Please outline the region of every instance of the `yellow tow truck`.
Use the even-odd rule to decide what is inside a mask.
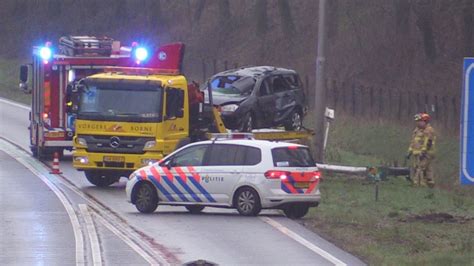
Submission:
[[[212,93],[207,101],[203,100],[204,95],[194,83],[189,84],[180,71],[156,68],[115,68],[106,69],[104,73],[96,74],[80,80],[75,86],[74,102],[76,113],[73,158],[73,167],[84,172],[89,182],[98,186],[108,186],[118,181],[120,177],[127,176],[136,169],[158,161],[176,149],[189,143],[209,138],[209,133],[228,133],[221,119],[218,109],[212,105]],[[254,132],[254,138],[275,140],[296,139],[306,138],[311,135],[312,131],[285,131],[281,132]]]

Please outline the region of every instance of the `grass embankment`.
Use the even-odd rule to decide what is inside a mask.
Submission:
[[[21,63],[19,60],[13,59],[6,59],[0,58],[0,97],[9,99],[23,103],[28,104],[31,102],[31,95],[25,94],[19,90],[18,86],[19,82],[19,70]],[[31,80],[29,84],[31,87]]]
[[[310,214],[303,219],[303,223],[350,252],[359,256],[371,265],[474,265],[474,187],[460,187],[458,181],[458,137],[439,136],[437,157],[435,168],[438,187],[434,189],[413,187],[402,177],[390,177],[388,181],[380,182],[379,201],[375,202],[375,185],[365,180],[350,178],[346,176],[327,176],[321,185],[322,201],[320,206],[311,210]],[[379,122],[362,122],[340,116],[332,126],[328,145],[327,160],[331,163],[362,166],[371,165],[384,165],[398,160],[399,164],[403,164],[403,157],[406,151],[411,132],[411,127]]]

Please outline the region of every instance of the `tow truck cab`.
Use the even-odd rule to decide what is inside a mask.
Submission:
[[[76,169],[85,171],[86,176],[91,183],[101,186],[113,183],[123,176],[128,175],[136,169],[157,161],[173,151],[181,140],[186,139],[189,135],[189,111],[187,83],[186,79],[183,75],[155,74],[148,75],[117,72],[110,72],[90,76],[79,83],[79,105],[76,115],[76,135],[74,139],[73,165]]]

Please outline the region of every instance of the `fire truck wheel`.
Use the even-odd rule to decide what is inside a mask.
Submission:
[[[282,209],[284,210],[283,211],[288,218],[293,219],[298,219],[303,217],[307,214],[309,210],[309,206],[305,204],[291,204]]]
[[[106,187],[118,181],[121,178],[113,175],[98,171],[85,171],[85,174],[87,179],[90,183],[95,185],[99,187]]]

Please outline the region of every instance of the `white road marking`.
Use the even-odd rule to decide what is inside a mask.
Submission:
[[[99,215],[95,215],[102,224],[123,241],[142,257],[149,263],[152,265],[160,265],[159,262],[150,256],[140,247],[121,232],[118,230],[111,224],[105,219],[103,218]]]
[[[93,265],[101,266],[102,264],[102,260],[100,246],[96,229],[91,216],[89,212],[88,208],[86,204],[78,204],[85,222],[86,227],[88,234],[91,247],[92,257],[93,261]]]
[[[75,243],[76,265],[85,265],[83,236],[79,221],[79,220],[73,207],[66,197],[47,177],[49,174],[38,162],[31,158],[26,156],[23,156],[15,149],[19,149],[1,139],[0,140],[0,149],[6,152],[29,170],[44,182],[56,195],[63,205],[70,219],[74,234],[75,239]]]
[[[287,236],[291,238],[299,243],[304,246],[321,256],[335,265],[340,266],[345,266],[346,264],[329,253],[313,244],[302,237],[288,228],[274,220],[268,217],[260,216],[259,218],[265,222],[278,230]]]
[[[107,211],[103,211],[101,206],[92,200],[79,189],[67,182],[64,182],[58,179],[59,182],[85,200],[95,213],[97,217],[100,217],[102,221],[106,221],[109,226],[109,230],[119,233],[122,237],[120,237],[124,242],[134,243],[132,244],[138,248],[134,250],[146,260],[149,261],[153,261],[153,265],[170,265],[167,261],[150,246],[146,243],[141,248],[138,244],[142,239],[134,233],[129,233],[127,228],[126,228],[119,223],[115,222],[116,226],[109,222],[117,220],[114,216],[107,214]],[[49,170],[40,162],[31,157],[24,151],[0,137],[0,149],[5,151],[29,169],[34,169],[36,174],[42,171],[48,173],[47,176],[53,179],[57,179],[56,176],[49,174]],[[84,265],[84,248],[81,227],[77,227],[80,232],[80,239],[76,236],[76,257],[77,257],[79,246],[82,253],[80,265]],[[53,187],[52,190],[62,194],[60,189],[55,186],[46,176],[40,177],[43,181]],[[148,255],[144,250],[148,250],[148,253],[152,254],[154,258]],[[76,216],[77,225],[80,225]],[[73,224],[73,228],[75,228],[74,223]],[[77,234],[75,230],[75,237]],[[106,217],[106,219],[102,217],[102,216]]]
[[[21,108],[25,110],[30,110],[30,107],[26,105],[15,102],[7,99],[3,98],[0,97],[0,102],[6,103],[14,106],[17,107]]]

